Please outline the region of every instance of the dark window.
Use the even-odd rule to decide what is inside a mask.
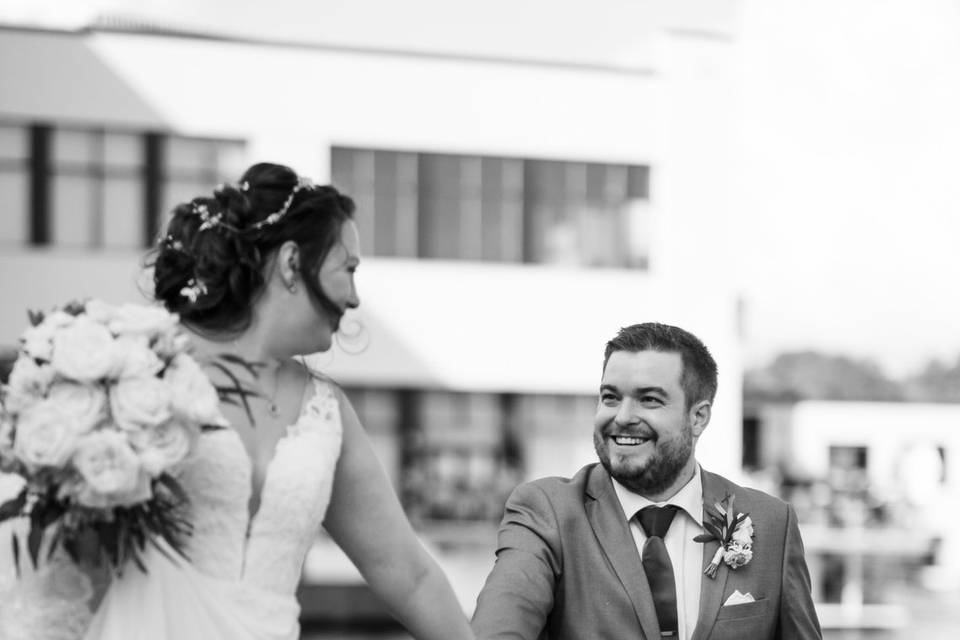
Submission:
[[[642,166],[430,153],[401,152],[333,147],[332,154],[332,182],[354,197],[358,207],[357,218],[363,251],[382,256],[644,268],[648,266],[651,227],[649,201],[649,167]]]
[[[238,141],[190,138],[129,130],[9,122],[0,124],[0,204],[7,213],[0,233],[0,244],[27,244],[71,247],[140,248],[152,243],[174,203],[211,191],[217,183],[238,178],[244,145]]]

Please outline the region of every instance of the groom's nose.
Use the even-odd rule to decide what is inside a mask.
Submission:
[[[640,420],[638,408],[634,402],[630,399],[624,399],[618,409],[615,420],[618,425],[627,426],[639,423]]]

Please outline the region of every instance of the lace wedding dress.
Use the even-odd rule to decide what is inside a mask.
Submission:
[[[280,440],[266,471],[258,512],[249,516],[252,464],[238,434],[230,428],[204,433],[193,456],[185,463],[179,480],[189,495],[194,531],[186,546],[189,562],[174,553],[164,554],[149,546],[145,556],[146,574],[131,564],[119,578],[115,577],[82,638],[86,640],[298,640],[300,608],[295,596],[303,562],[328,507],[342,436],[338,399],[327,383],[315,379],[313,391],[305,401],[299,419]],[[82,625],[64,620],[44,638],[73,639],[68,630]],[[47,612],[60,617],[73,613],[69,596],[60,596],[62,610]],[[61,567],[60,580],[70,573]]]

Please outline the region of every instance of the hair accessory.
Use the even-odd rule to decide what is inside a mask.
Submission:
[[[214,227],[220,224],[222,219],[222,213],[218,213],[211,215],[206,204],[194,204],[193,209],[194,214],[199,215],[202,222],[198,230],[200,232],[201,232]]]
[[[160,239],[160,243],[165,247],[177,251],[184,251],[183,243],[172,235],[169,234]]]
[[[299,177],[298,182],[292,189],[290,193],[279,210],[270,214],[258,223],[251,225],[250,229],[258,230],[264,227],[275,224],[281,220],[288,211],[296,194],[302,190],[310,190],[316,187],[309,178]]]
[[[188,299],[191,303],[195,303],[201,295],[206,295],[208,291],[205,283],[201,280],[191,278],[188,282],[186,286],[181,289],[179,293],[183,297]]]

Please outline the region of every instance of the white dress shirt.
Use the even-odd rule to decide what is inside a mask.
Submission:
[[[694,537],[704,532],[702,525],[703,515],[703,498],[700,468],[698,464],[692,479],[670,498],[665,501],[655,503],[627,489],[614,479],[614,488],[634,538],[640,556],[647,537],[635,516],[640,509],[649,506],[675,505],[679,508],[664,539],[665,545],[672,565],[677,587],[678,631],[679,640],[689,640],[693,633],[698,618],[703,564],[703,544],[693,541]]]

